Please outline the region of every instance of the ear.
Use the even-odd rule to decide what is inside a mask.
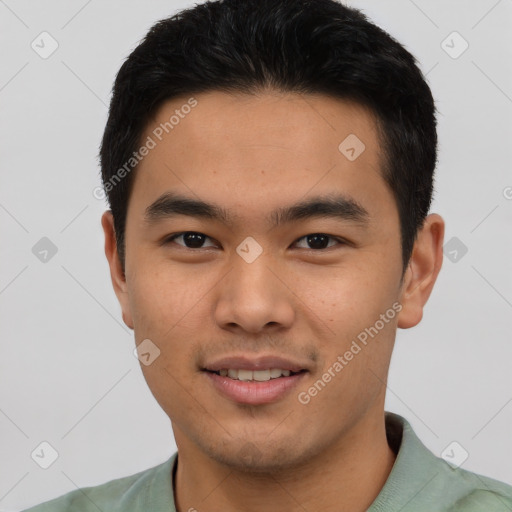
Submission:
[[[405,329],[415,326],[421,321],[423,314],[423,309],[430,295],[442,265],[443,260],[444,220],[437,214],[431,214],[426,217],[423,227],[419,231],[413,249],[411,258],[404,276],[400,300],[402,308],[398,316],[398,327]]]
[[[133,322],[129,303],[129,299],[125,275],[122,269],[118,252],[114,226],[114,219],[111,211],[107,210],[102,214],[101,222],[105,237],[105,254],[109,264],[112,283],[116,295],[121,306],[123,321],[129,328],[133,329]]]

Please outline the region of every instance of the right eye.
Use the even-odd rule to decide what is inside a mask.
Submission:
[[[202,233],[190,231],[183,232],[177,233],[165,239],[164,246],[176,240],[183,239],[183,243],[178,243],[176,244],[182,246],[188,249],[200,249],[206,239],[211,239],[209,237]]]

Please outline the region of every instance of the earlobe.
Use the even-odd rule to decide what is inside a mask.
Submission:
[[[405,273],[400,300],[402,308],[398,317],[398,327],[405,329],[415,326],[421,321],[423,314],[423,309],[431,293],[442,265],[443,258],[444,220],[437,214],[429,214],[425,220],[423,227],[418,233],[409,264]]]
[[[122,268],[117,248],[113,216],[111,211],[107,210],[102,214],[101,222],[105,237],[105,254],[109,265],[112,284],[122,310],[123,321],[129,328],[133,329],[133,322],[128,299],[128,289],[125,274]]]

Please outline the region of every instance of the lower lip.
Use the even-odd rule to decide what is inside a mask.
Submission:
[[[292,388],[296,386],[307,372],[302,372],[286,377],[282,377],[263,382],[253,381],[241,381],[222,376],[212,372],[204,371],[204,372],[219,392],[235,402],[254,405],[271,403],[282,399]]]

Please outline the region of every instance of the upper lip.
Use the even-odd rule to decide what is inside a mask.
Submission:
[[[204,370],[213,371],[218,371],[222,369],[240,369],[256,371],[275,368],[276,369],[290,370],[292,372],[297,372],[308,369],[305,365],[291,359],[279,356],[272,356],[272,355],[257,357],[250,357],[241,355],[239,356],[227,356],[211,362],[205,365]]]

